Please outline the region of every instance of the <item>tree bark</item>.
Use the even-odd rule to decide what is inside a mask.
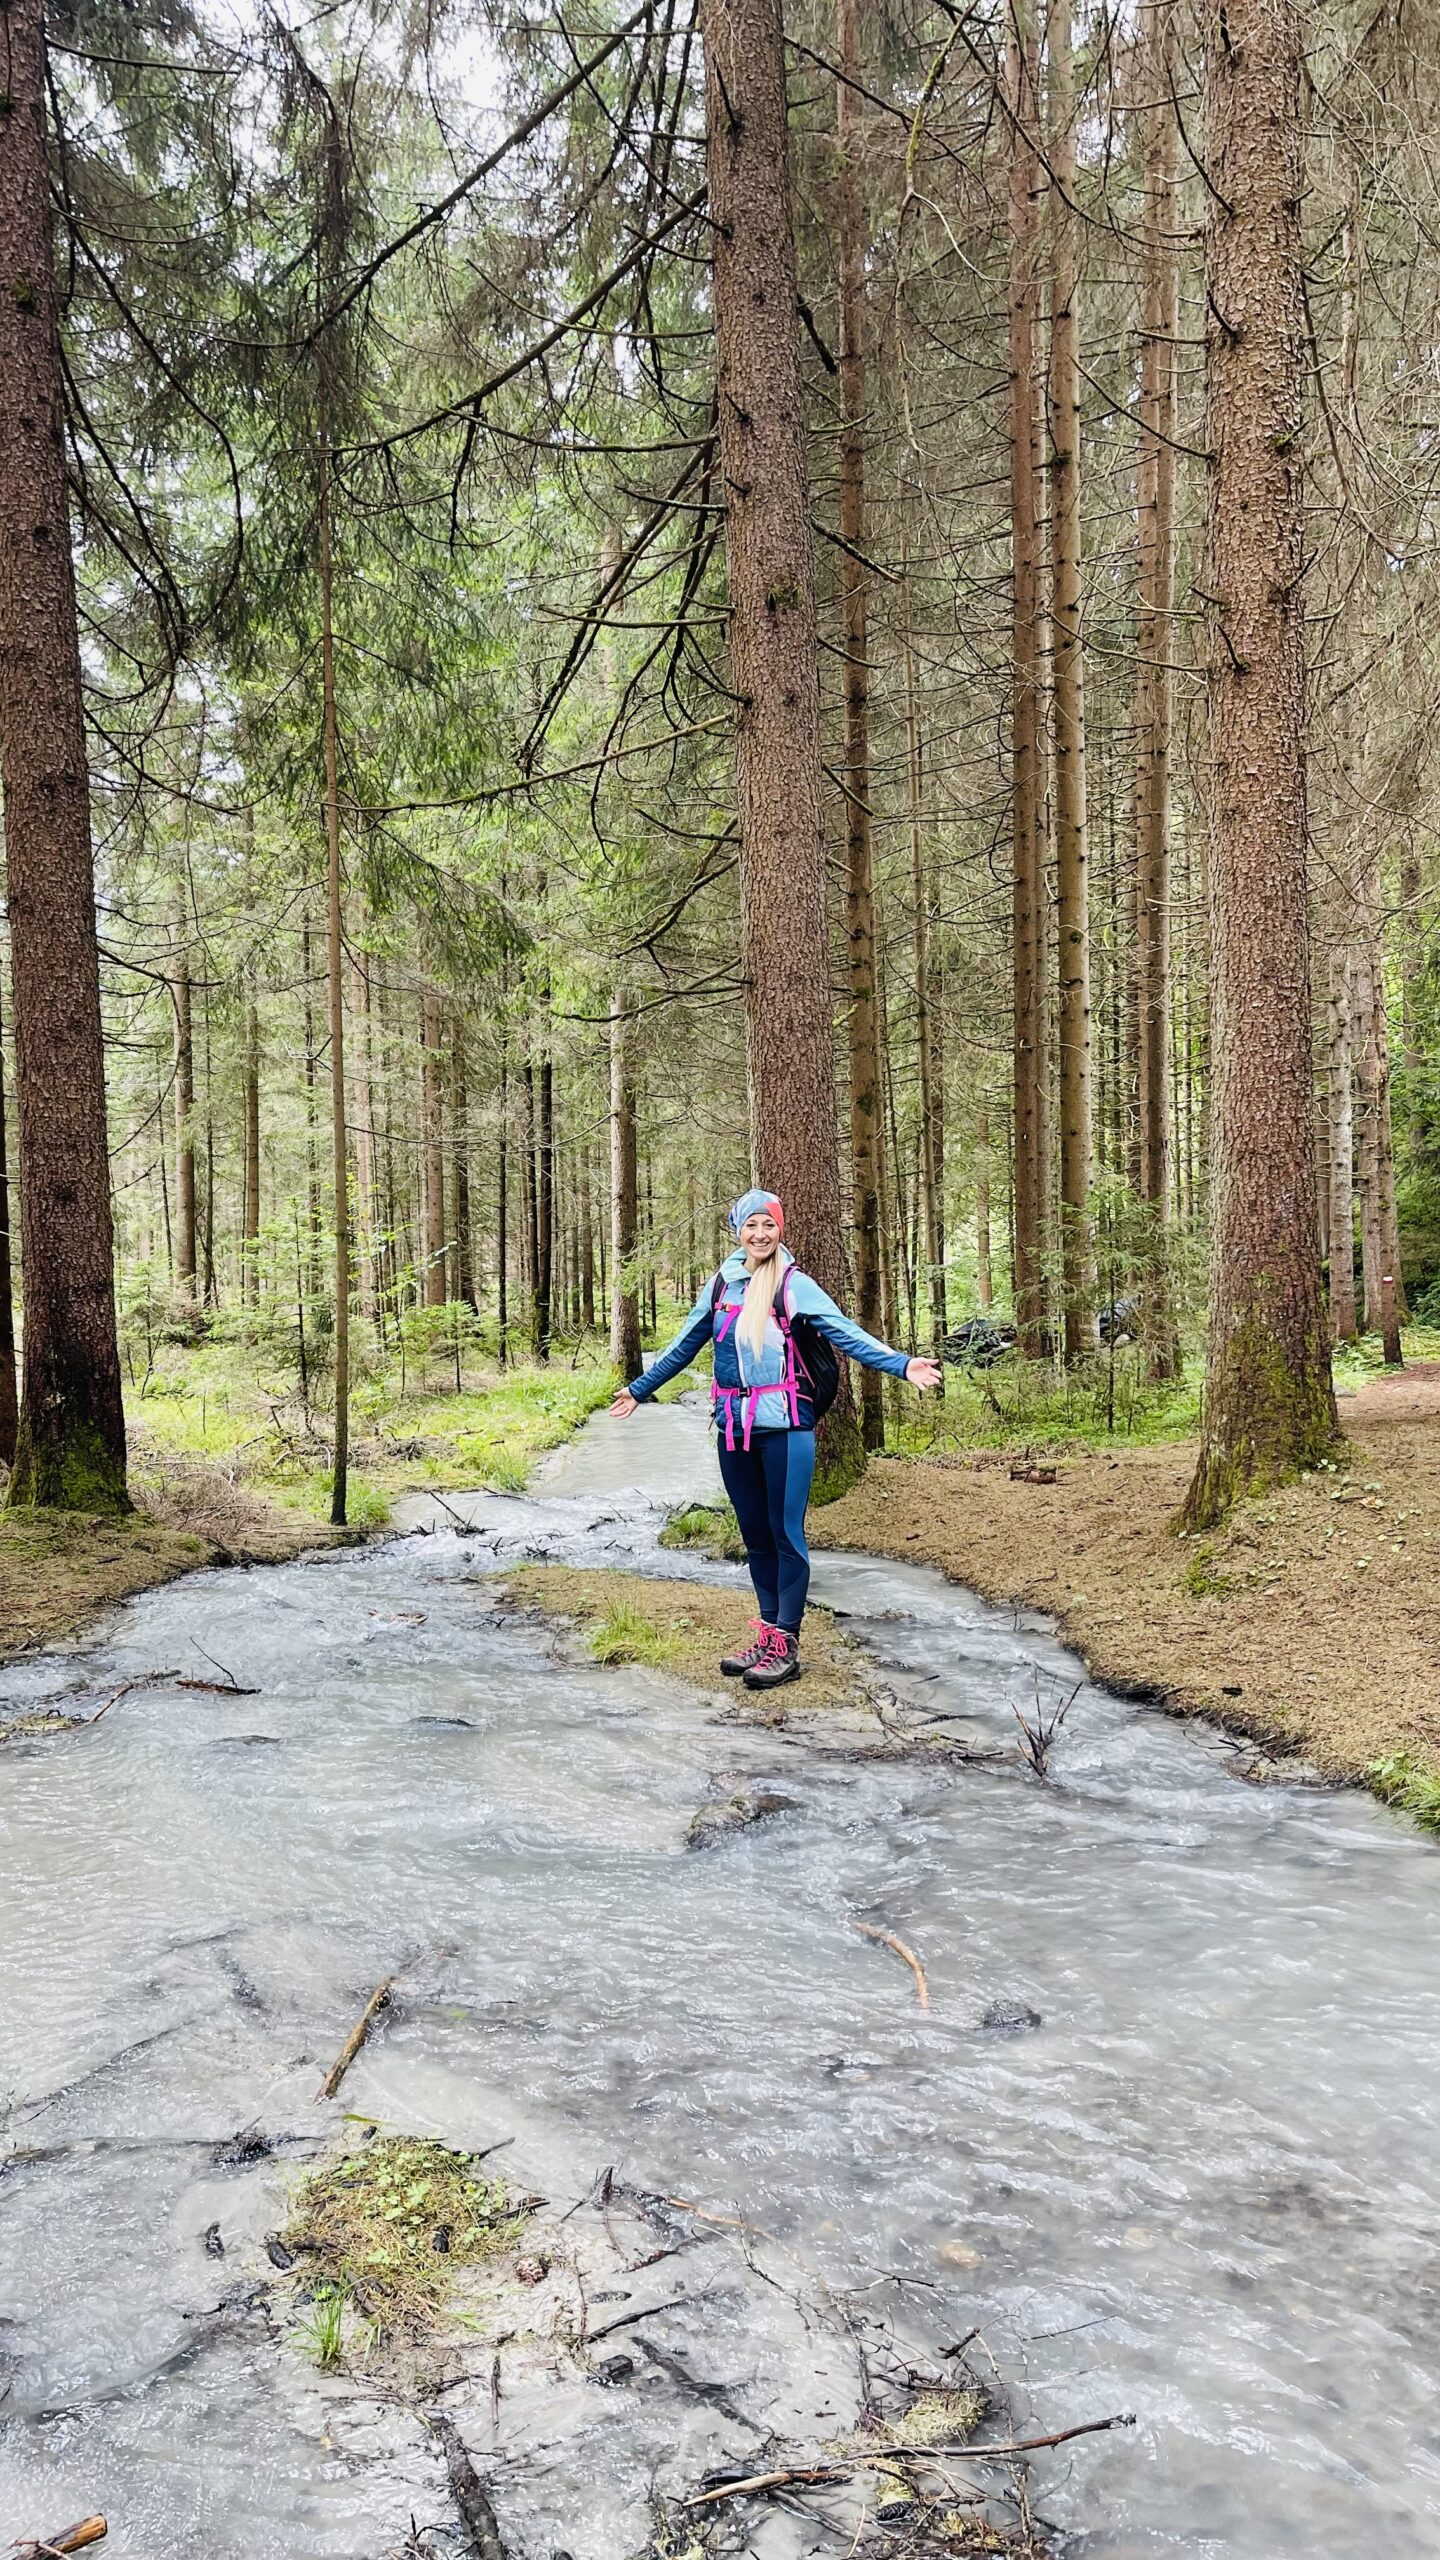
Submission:
[[[731,678],[737,699],[735,749],[753,1171],[783,1197],[793,1249],[823,1287],[842,1297],[847,1289],[840,1189],[825,854],[822,821],[816,614],[797,334],[797,285],[788,164],[784,45],[781,0],[705,0],[706,108],[720,460],[725,484]],[[846,1380],[821,1437],[820,1487],[829,1494],[856,1480],[863,1468],[864,1450]]]
[[[638,1191],[634,1088],[631,1068],[628,1009],[623,993],[617,990],[612,1000],[610,1019],[611,1242],[611,1357],[623,1381],[639,1376],[643,1362],[638,1294],[634,1285],[634,1262],[638,1240]]]
[[[981,1311],[990,1311],[994,1300],[991,1228],[991,1132],[988,1106],[982,1103],[977,1124],[976,1219],[977,1299]]]
[[[464,1020],[457,1013],[453,1033],[453,1123],[452,1150],[454,1166],[455,1246],[454,1299],[478,1311],[471,1201],[468,1062]]]
[[[9,1502],[98,1511],[127,1511],[126,1449],[113,1287],[111,1206],[89,795],[76,599],[66,491],[62,376],[45,119],[46,67],[42,0],[12,0],[6,12],[4,98],[0,110],[0,784],[4,797],[25,1297],[22,1403]]]
[[[861,183],[860,0],[838,0],[836,112],[840,382],[840,525],[848,549],[840,554],[843,624],[845,899],[849,989],[850,1132],[856,1316],[865,1329],[878,1334],[881,1327],[881,1078],[877,1033],[875,895],[870,813],[868,575],[863,558],[865,543],[866,335],[865,284],[866,226]],[[861,1428],[866,1451],[884,1449],[882,1373],[867,1369],[861,1373]]]
[[[171,986],[173,1012],[173,1091],[176,1173],[175,1281],[180,1294],[193,1302],[196,1296],[197,1268],[197,1195],[194,1120],[195,1099],[192,983],[186,889],[183,871],[176,887],[172,931],[174,962]]]
[[[1169,1142],[1170,862],[1169,820],[1175,536],[1176,339],[1178,334],[1179,272],[1174,234],[1178,127],[1173,100],[1176,52],[1175,0],[1149,0],[1143,11],[1140,73],[1144,121],[1140,426],[1138,465],[1139,621],[1136,679],[1137,1003],[1138,1196],[1150,1209],[1155,1234],[1142,1288],[1142,1322],[1148,1372],[1155,1381],[1176,1377],[1180,1363],[1168,1261]]]
[[[549,1361],[554,1318],[555,1231],[554,1070],[548,1044],[539,1063],[535,1147],[536,1193],[536,1258],[533,1303],[533,1347],[537,1360],[544,1364]],[[549,984],[544,989],[545,1009],[548,1016]]]
[[[355,1166],[355,1258],[359,1310],[368,1323],[375,1323],[377,1308],[375,1245],[377,1218],[374,1111],[371,1044],[371,995],[369,973],[363,959],[352,955],[349,974],[351,1015],[354,1031],[351,1109]]]
[[[421,991],[422,1210],[424,1270],[424,1303],[431,1308],[444,1305],[447,1293],[443,1105],[442,1017],[439,994],[427,980]]]
[[[1035,465],[1037,398],[1035,343],[1039,313],[1038,230],[1038,41],[1031,0],[1011,0],[1005,57],[1006,98],[1010,111],[1008,199],[1009,225],[1010,498],[1012,534],[1011,709],[1011,809],[1014,1145],[1013,1278],[1018,1341],[1027,1357],[1039,1357],[1043,1347],[1045,1298],[1043,1264],[1048,1155],[1043,1097],[1044,1051],[1044,975],[1040,630],[1040,536]]]
[[[11,1237],[10,1188],[8,1157],[3,1022],[0,1018],[0,1464],[10,1469],[15,1459],[18,1422],[18,1392]]]
[[[1049,394],[1056,876],[1058,1101],[1060,1125],[1061,1266],[1065,1355],[1073,1363],[1093,1338],[1089,1199],[1091,1179],[1091,1018],[1083,643],[1080,384],[1076,189],[1078,117],[1072,55],[1071,0],[1055,0],[1050,13],[1052,314]]]
[[[1348,933],[1337,928],[1330,949],[1327,1012],[1329,1148],[1328,1246],[1330,1323],[1335,1342],[1354,1341],[1358,1330],[1354,1267],[1354,1079],[1353,1070],[1351,960]]]
[[[1322,1460],[1339,1437],[1320,1280],[1312,1114],[1311,1010],[1307,898],[1303,553],[1300,437],[1306,360],[1302,290],[1299,12],[1295,0],[1206,0],[1205,123],[1207,175],[1206,324],[1211,865],[1212,1274],[1203,1443],[1182,1516],[1190,1529],[1214,1525],[1239,1495]]]
[[[914,654],[907,628],[903,650],[914,939],[915,1010],[920,1119],[924,1249],[929,1273],[931,1348],[938,1359],[947,1323],[943,1207],[943,1159],[930,997],[929,890],[923,828],[923,783],[914,672]]]
[[[260,1122],[260,1043],[255,954],[250,948],[243,961],[241,1072],[242,1100],[242,1179],[240,1292],[242,1304],[259,1305],[259,1242],[261,1211]],[[251,906],[254,828],[253,810],[246,808],[243,820],[245,855],[244,883],[247,912]]]
[[[344,1526],[347,1517],[349,1421],[349,1324],[351,1277],[349,1178],[346,1111],[343,910],[336,688],[335,683],[329,437],[322,412],[318,486],[318,512],[327,865],[326,937],[330,1067],[334,1265],[334,1448],[331,1525]]]

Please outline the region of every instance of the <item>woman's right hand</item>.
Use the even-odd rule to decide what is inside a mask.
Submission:
[[[610,1415],[615,1418],[627,1418],[638,1409],[638,1399],[626,1388],[618,1394],[608,1409]]]

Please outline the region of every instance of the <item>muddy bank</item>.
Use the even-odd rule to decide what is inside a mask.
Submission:
[[[1214,1718],[1283,1757],[1301,1756],[1331,1778],[1358,1779],[1397,1754],[1427,1769],[1440,1760],[1440,1428],[1403,1385],[1379,1384],[1343,1408],[1348,1441],[1341,1465],[1239,1509],[1223,1530],[1200,1538],[1178,1539],[1170,1524],[1194,1465],[1189,1446],[1077,1455],[1058,1461],[1053,1484],[1004,1454],[873,1464],[860,1488],[812,1520],[813,1543],[934,1565],[992,1600],[1039,1607],[1051,1615],[1097,1677],[1186,1713]]]

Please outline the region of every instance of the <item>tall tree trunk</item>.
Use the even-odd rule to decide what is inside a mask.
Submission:
[[[349,973],[351,1017],[354,1029],[351,1112],[355,1169],[355,1255],[359,1310],[368,1323],[375,1323],[377,1310],[375,1251],[377,1216],[374,1109],[371,1040],[371,988],[368,968],[360,957],[352,955]]]
[[[349,1429],[349,1324],[351,1277],[349,1186],[346,1104],[343,919],[336,689],[335,685],[329,443],[323,415],[319,455],[318,510],[327,864],[326,944],[330,1059],[334,1264],[334,1447],[331,1524],[343,1527],[347,1517]]]
[[[97,936],[77,612],[66,490],[62,377],[45,117],[46,73],[43,0],[12,0],[5,14],[5,102],[0,160],[0,784],[4,800],[25,1295],[22,1402],[9,1503],[107,1511],[128,1511],[125,1434],[113,1288],[112,1227]]]
[[[611,1241],[611,1357],[623,1381],[639,1376],[642,1364],[639,1303],[633,1269],[638,1240],[638,1192],[634,1086],[630,1058],[629,1019],[625,996],[617,990],[612,1000],[610,1019]]]
[[[588,1136],[581,1154],[579,1215],[580,1225],[580,1323],[587,1334],[594,1331],[596,1322],[595,1213],[593,1165],[591,1141]]]
[[[510,1099],[509,1050],[508,1027],[502,1017],[497,1115],[496,1266],[499,1356],[502,1367],[509,1364],[510,1145],[509,1122]]]
[[[1011,719],[1011,809],[1014,1149],[1014,1297],[1019,1347],[1035,1358],[1043,1348],[1045,1295],[1043,1262],[1048,1169],[1044,1101],[1044,906],[1040,657],[1040,541],[1035,464],[1037,393],[1035,346],[1039,313],[1038,224],[1038,42],[1031,0],[1011,0],[1005,57],[1006,96],[1010,114],[1008,203],[1009,225],[1010,502],[1012,530]]]
[[[1209,197],[1206,250],[1209,661],[1208,686],[1211,777],[1211,976],[1212,1275],[1203,1440],[1183,1516],[1190,1529],[1214,1525],[1240,1493],[1317,1463],[1335,1446],[1337,1425],[1317,1249],[1306,860],[1305,694],[1301,432],[1305,367],[1301,248],[1300,31],[1297,0],[1206,0],[1205,127]]]
[[[991,1131],[988,1105],[982,1103],[977,1124],[976,1224],[977,1297],[981,1311],[990,1311],[994,1301],[991,1225]]]
[[[1330,1323],[1335,1342],[1353,1342],[1358,1331],[1354,1267],[1354,1072],[1353,1068],[1351,960],[1348,934],[1338,920],[1330,947],[1327,1011],[1329,1146],[1329,1195],[1328,1214]]]
[[[453,1140],[455,1215],[455,1259],[454,1296],[457,1302],[479,1311],[472,1223],[468,1061],[465,1023],[457,1010],[453,1034]]]
[[[318,1056],[314,1008],[314,970],[312,924],[308,898],[302,910],[302,951],[307,1227],[307,1243],[305,1257],[305,1285],[309,1294],[317,1294],[320,1286],[319,1259],[323,1223],[319,1163],[317,1106]]]
[[[554,1069],[547,1042],[538,1070],[535,1156],[536,1178],[536,1249],[533,1348],[541,1364],[549,1361],[554,1317],[555,1233]],[[545,1009],[548,1017],[549,984],[545,988]]]
[[[845,902],[849,989],[850,1126],[856,1315],[865,1329],[878,1334],[881,1326],[881,1088],[875,981],[875,896],[870,814],[868,576],[864,563],[866,398],[865,220],[861,182],[863,119],[861,108],[860,0],[838,0],[836,113],[840,372],[840,526],[848,549],[840,554],[843,619]],[[861,1429],[866,1450],[884,1448],[882,1373],[867,1369],[861,1373]]]
[[[915,1011],[920,1120],[924,1250],[929,1273],[931,1349],[938,1360],[947,1322],[942,1195],[943,1166],[941,1156],[930,995],[929,894],[923,825],[923,782],[914,671],[914,655],[907,626],[903,651],[914,940]]]
[[[1377,885],[1373,873],[1361,880],[1356,904],[1355,1013],[1358,1032],[1359,1156],[1365,1330],[1381,1334],[1386,1365],[1401,1365],[1400,1326],[1401,1292],[1390,1103],[1390,1072]]]
[[[193,1302],[196,1295],[197,1265],[197,1194],[194,1125],[195,1098],[192,991],[188,907],[183,872],[176,888],[172,922],[173,1090],[176,1174],[175,1280],[179,1294]]]
[[[422,1169],[424,1284],[424,1303],[431,1308],[445,1304],[447,1290],[443,1102],[442,1017],[439,994],[427,980],[421,991]]]
[[[1081,447],[1076,186],[1078,117],[1072,53],[1071,0],[1053,0],[1050,17],[1052,321],[1049,388],[1056,874],[1058,1104],[1060,1125],[1061,1263],[1065,1354],[1074,1362],[1092,1338],[1089,1201],[1091,1178],[1091,1021],[1081,555]]]
[[[1166,1242],[1169,1190],[1170,834],[1169,823],[1175,534],[1176,353],[1179,270],[1174,236],[1178,125],[1173,100],[1175,63],[1175,0],[1151,0],[1142,12],[1141,86],[1144,103],[1144,175],[1140,445],[1138,458],[1139,622],[1136,685],[1137,992],[1138,1194],[1150,1209],[1155,1232],[1142,1288],[1142,1324],[1149,1375],[1159,1381],[1178,1374],[1179,1354]]]
[[[260,1118],[260,1038],[256,978],[256,959],[253,947],[246,952],[242,968],[242,1040],[241,1045],[242,1145],[240,1288],[242,1304],[258,1305],[260,1290],[259,1242],[261,1211]],[[243,815],[245,896],[247,912],[251,904],[254,833],[253,811],[247,806]]]
[[[735,747],[753,1171],[783,1197],[793,1247],[821,1285],[842,1296],[847,1284],[842,1228],[825,853],[822,821],[816,610],[803,437],[804,415],[797,337],[797,286],[788,165],[784,41],[781,0],[705,0],[706,110],[720,462],[725,483],[731,676],[738,700]],[[821,1435],[821,1489],[835,1492],[860,1475],[865,1456],[847,1380]]]
[[[6,1083],[3,1038],[3,1019],[0,1019],[0,1464],[10,1469],[15,1459],[18,1422],[18,1383],[17,1379],[6,1102]]]

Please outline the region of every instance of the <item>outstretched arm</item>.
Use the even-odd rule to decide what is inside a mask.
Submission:
[[[939,1384],[939,1371],[933,1360],[912,1358],[877,1339],[847,1316],[821,1287],[807,1275],[796,1272],[790,1284],[790,1305],[793,1313],[810,1320],[841,1354],[865,1366],[904,1379],[922,1389]]]
[[[650,1400],[666,1382],[689,1366],[711,1337],[713,1322],[712,1300],[714,1281],[712,1276],[699,1294],[683,1329],[655,1359],[644,1373],[632,1381],[615,1401],[610,1410],[621,1415],[628,1414],[638,1404]]]

